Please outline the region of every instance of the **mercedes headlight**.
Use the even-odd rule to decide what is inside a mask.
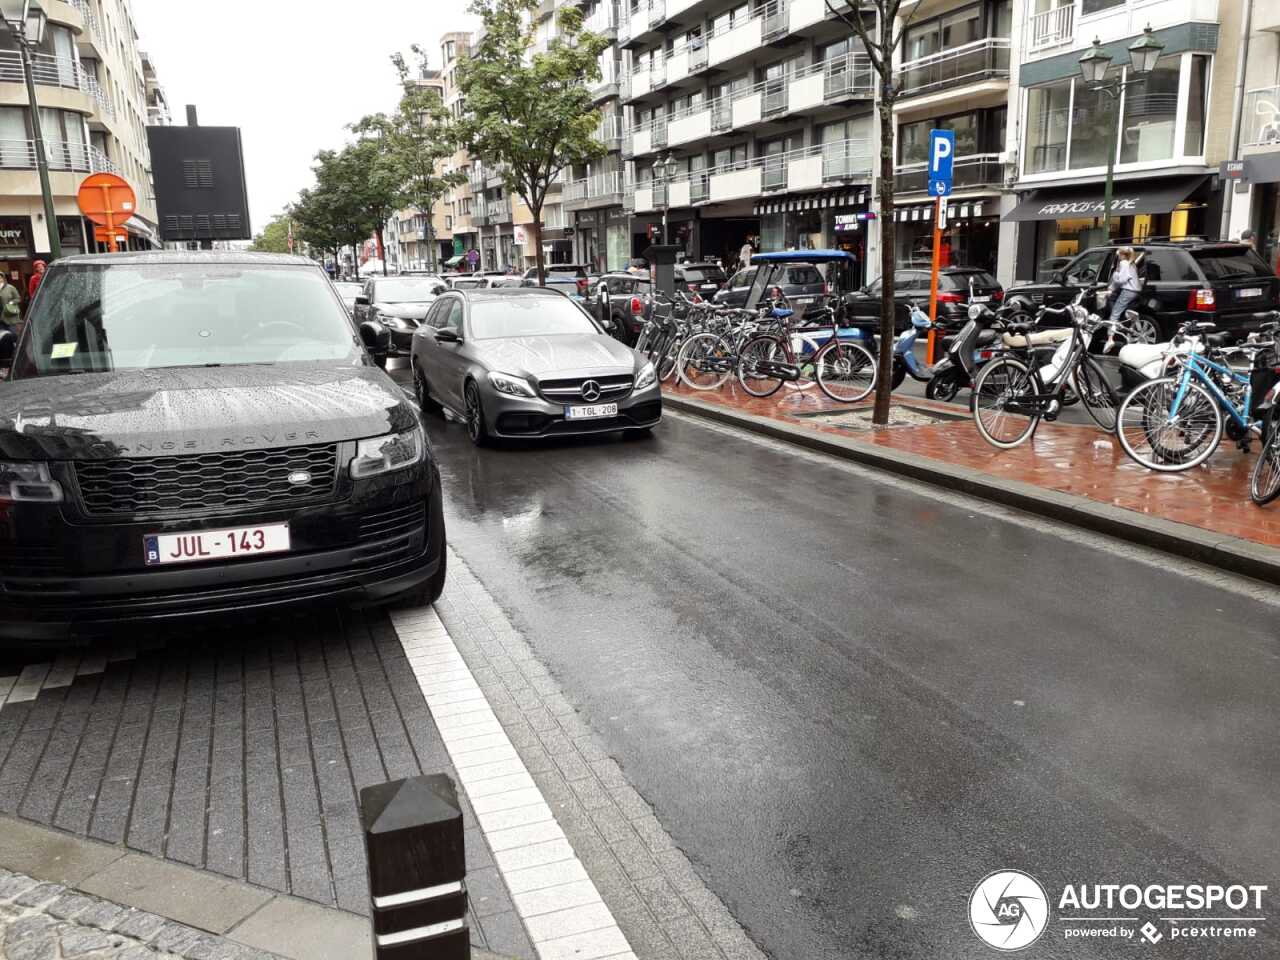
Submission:
[[[654,385],[657,380],[656,371],[653,362],[647,362],[636,377],[633,390],[637,391],[644,390]]]
[[[48,465],[41,462],[0,462],[0,501],[57,503],[63,501],[63,492],[60,484],[52,479]]]
[[[489,382],[498,392],[512,396],[527,398],[535,398],[536,394],[529,383],[523,379],[496,372],[490,372],[488,376]]]
[[[353,479],[365,479],[393,472],[410,467],[422,460],[425,444],[423,433],[419,426],[410,431],[359,441],[356,454],[350,463],[350,474]]]

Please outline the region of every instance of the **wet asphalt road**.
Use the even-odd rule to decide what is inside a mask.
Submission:
[[[1030,871],[1056,896],[1065,883],[1242,882],[1280,887],[1280,751],[1275,734],[1280,650],[1276,606],[1043,524],[1016,522],[973,501],[940,502],[896,481],[672,416],[647,440],[604,439],[476,451],[461,428],[436,416],[428,421],[444,478],[450,541],[521,628],[665,825],[756,941],[778,960],[990,958],[968,927],[967,900],[976,882],[993,869]],[[1160,945],[1149,956],[1252,957],[1277,955],[1280,921],[1272,920],[1259,941]],[[1133,943],[1064,941],[1057,909],[1049,932],[1025,957],[1114,957]]]

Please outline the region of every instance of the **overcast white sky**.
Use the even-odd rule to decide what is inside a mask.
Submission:
[[[253,230],[257,232],[312,179],[309,166],[317,149],[340,147],[347,135],[343,127],[368,113],[392,109],[398,92],[390,55],[417,42],[431,52],[431,66],[439,68],[439,37],[450,30],[474,29],[476,21],[465,12],[466,0],[225,0],[203,5],[189,0],[131,0],[142,49],[151,54],[172,107],[175,123],[185,124],[185,104],[196,104],[201,125],[242,128]]]

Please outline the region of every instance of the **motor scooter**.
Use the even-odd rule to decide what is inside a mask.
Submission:
[[[915,301],[911,301],[910,327],[894,339],[891,389],[896,390],[905,380],[908,375],[918,382],[930,383],[934,377],[936,365],[932,366],[921,362],[916,356],[915,347],[919,335],[934,329],[934,324]]]

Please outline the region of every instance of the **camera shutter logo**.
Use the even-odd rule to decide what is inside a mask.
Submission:
[[[991,873],[980,881],[973,890],[969,903],[969,916],[972,929],[983,942],[1000,951],[1013,952],[1026,948],[1036,942],[1047,929],[1049,917],[1049,903],[1047,895],[1040,883],[1028,874],[1014,870],[1004,870]]]

